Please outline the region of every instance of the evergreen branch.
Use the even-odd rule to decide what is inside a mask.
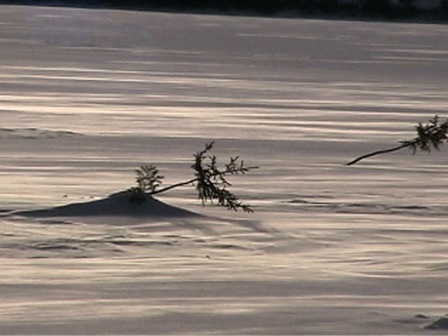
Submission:
[[[229,163],[225,164],[224,170],[217,169],[217,159],[215,155],[207,154],[213,147],[214,141],[205,145],[204,149],[194,154],[194,162],[191,167],[194,172],[194,178],[176,183],[163,188],[159,188],[161,184],[162,176],[158,174],[158,171],[154,165],[143,166],[138,170],[136,170],[137,176],[136,181],[138,186],[128,189],[131,193],[131,201],[139,203],[146,201],[146,195],[153,195],[162,193],[181,186],[190,185],[194,185],[203,206],[209,201],[212,205],[216,202],[218,206],[223,206],[230,210],[236,210],[241,209],[245,212],[253,212],[252,208],[248,205],[243,203],[232,193],[227,188],[232,185],[227,179],[227,175],[243,175],[251,170],[259,168],[255,166],[245,166],[243,160],[239,160],[238,156],[230,158]]]
[[[160,189],[155,190],[147,194],[152,195],[163,193],[172,189],[187,185],[189,185],[193,184],[198,181],[197,177],[186,181],[182,181],[165,187]],[[212,177],[220,175],[224,176],[225,175],[230,173],[226,171],[218,171],[216,174],[210,175]],[[247,167],[243,167],[246,172],[250,170],[256,169],[260,168],[257,166],[251,166]],[[227,182],[230,187],[231,184]]]
[[[191,167],[194,170],[196,189],[199,198],[204,206],[209,201],[212,205],[216,200],[218,205],[226,207],[227,209],[236,211],[241,208],[245,212],[253,212],[250,206],[241,202],[234,194],[227,190],[227,187],[231,186],[231,185],[226,178],[226,175],[235,175],[244,174],[250,170],[258,168],[259,167],[245,167],[243,160],[238,164],[239,157],[231,157],[229,163],[225,165],[225,169],[221,171],[217,167],[217,160],[215,155],[208,155],[207,152],[213,148],[214,142],[206,144],[205,149],[196,153],[194,163]]]
[[[417,135],[416,137],[410,140],[401,141],[399,146],[366,154],[354,159],[345,165],[352,165],[366,158],[378,155],[397,151],[404,148],[408,148],[412,150],[413,155],[419,150],[426,152],[431,152],[432,149],[439,150],[442,145],[448,140],[448,119],[441,123],[440,118],[437,115],[432,119],[426,124],[419,123],[415,128]]]

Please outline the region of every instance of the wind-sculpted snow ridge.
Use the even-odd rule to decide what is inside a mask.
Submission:
[[[5,138],[16,138],[33,139],[48,138],[71,137],[76,136],[80,136],[81,134],[69,131],[56,131],[34,128],[0,128],[0,139]]]

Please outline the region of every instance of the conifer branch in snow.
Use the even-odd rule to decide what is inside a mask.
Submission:
[[[251,206],[243,202],[228,189],[232,185],[228,179],[228,175],[244,175],[250,171],[259,167],[253,166],[245,166],[243,160],[240,160],[238,156],[230,158],[229,162],[222,169],[218,169],[217,156],[209,154],[214,145],[214,141],[206,144],[204,149],[194,154],[194,163],[190,166],[194,173],[194,177],[188,180],[180,182],[161,188],[163,177],[154,165],[145,165],[136,170],[136,186],[130,188],[131,195],[130,200],[136,203],[143,203],[148,195],[154,195],[166,192],[175,188],[187,185],[194,185],[199,199],[204,206],[207,203],[216,204],[235,211],[241,209],[245,212],[253,212]]]
[[[425,152],[430,152],[433,150],[440,150],[440,148],[448,139],[448,119],[441,121],[437,115],[425,124],[419,123],[415,128],[417,135],[415,138],[408,140],[400,141],[398,146],[369,153],[358,157],[346,164],[349,166],[367,158],[378,155],[397,151],[406,148],[411,150],[413,155],[419,150]]]

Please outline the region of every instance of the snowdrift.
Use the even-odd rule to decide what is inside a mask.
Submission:
[[[109,217],[116,216],[121,217],[142,218],[146,220],[156,219],[162,217],[199,217],[200,215],[196,213],[166,204],[148,195],[145,203],[134,203],[128,200],[130,195],[128,191],[122,191],[110,195],[106,198],[87,202],[70,204],[51,208],[16,212],[15,215],[40,218],[45,217]]]

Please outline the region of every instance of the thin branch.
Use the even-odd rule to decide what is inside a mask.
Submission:
[[[198,181],[199,179],[198,177],[189,180],[176,183],[168,186],[148,193],[149,195],[153,195],[165,192],[175,188],[183,186],[192,184]],[[228,171],[222,171],[224,172],[219,171],[214,174],[210,175],[210,177],[218,176],[223,175],[221,176],[231,173]],[[253,169],[257,169],[260,167],[256,166],[249,166],[251,167],[246,167],[244,168],[248,171]]]
[[[402,145],[396,147],[383,150],[381,150],[369,153],[361,156],[353,160],[346,164],[348,166],[352,165],[364,159],[374,156],[378,155],[392,152],[400,150],[404,148],[408,147],[410,146],[406,144],[402,144]]]
[[[172,189],[186,185],[192,184],[198,180],[198,178],[193,178],[193,179],[186,181],[181,182],[156,190],[149,193],[149,195],[153,195],[165,192]]]

